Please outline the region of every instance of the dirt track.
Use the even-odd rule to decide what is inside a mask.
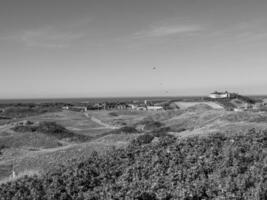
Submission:
[[[108,129],[116,129],[117,127],[109,125],[110,124],[105,123],[99,119],[98,119],[93,116],[89,116],[89,114],[88,113],[84,113],[87,118],[89,118],[94,122],[100,125],[101,126],[102,126]]]

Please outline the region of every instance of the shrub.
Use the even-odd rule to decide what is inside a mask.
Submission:
[[[164,124],[158,121],[154,121],[153,119],[147,118],[137,123],[136,125],[144,125],[144,130],[154,130],[159,128],[163,126]]]
[[[30,104],[19,104],[3,105],[4,109],[4,112],[2,112],[2,116],[3,115],[7,118],[18,118],[30,116],[37,115],[49,112],[56,112],[61,110],[61,104],[52,104],[54,103],[46,104],[32,104],[28,103]]]
[[[119,114],[115,112],[110,112],[109,115],[113,117],[115,117],[119,116]]]
[[[208,137],[199,137],[195,136],[177,140],[167,137],[161,137],[157,143],[148,143],[154,137],[148,134],[138,137],[138,141],[143,142],[143,145],[138,145],[132,144],[125,148],[108,152],[106,155],[100,155],[93,153],[89,159],[71,166],[66,167],[62,166],[56,170],[42,176],[26,177],[17,180],[0,186],[0,197],[5,200],[22,199],[26,199],[30,200],[35,199],[41,200],[54,199],[97,199],[102,200],[109,199],[172,200],[179,199],[183,200],[206,199],[263,200],[267,198],[266,159],[266,132],[252,130],[247,133],[234,135],[215,134]]]
[[[36,131],[44,133],[61,134],[65,134],[70,133],[70,131],[66,129],[66,128],[61,125],[56,123],[57,122],[51,122],[46,121],[42,122],[39,122],[41,123],[37,126]]]
[[[171,129],[170,127],[161,127],[163,128],[159,128],[152,131],[149,133],[151,134],[155,137],[166,137],[164,136],[174,137],[168,133],[169,131],[170,133]]]
[[[119,134],[124,133],[129,134],[134,133],[138,133],[137,129],[133,128],[135,127],[128,126],[124,126],[124,127],[118,129],[111,132],[113,134]]]
[[[125,126],[119,129],[121,132],[130,133],[137,133],[138,131],[133,127],[129,126]]]
[[[133,144],[141,145],[143,144],[147,144],[151,142],[154,138],[154,136],[150,134],[143,134],[145,135],[141,135],[136,138],[133,142]]]
[[[22,126],[24,125],[15,126],[13,129],[14,131],[19,132],[36,132],[43,133],[47,135],[55,137],[58,139],[71,138],[75,140],[81,140],[81,141],[90,139],[90,137],[84,135],[76,134],[67,129],[63,126],[55,122],[43,121],[45,122],[41,122],[37,125],[28,125]]]
[[[5,150],[3,149],[8,148],[6,145],[2,144],[0,146],[0,155],[2,155],[2,150]]]

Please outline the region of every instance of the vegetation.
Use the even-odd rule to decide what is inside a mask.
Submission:
[[[143,120],[137,123],[136,125],[144,125],[144,130],[153,130],[158,129],[164,125],[164,124],[159,121],[155,121],[153,118],[149,117],[148,117]]]
[[[131,143],[134,145],[138,145],[147,144],[151,142],[155,137],[151,134],[144,134],[139,136]]]
[[[110,112],[109,115],[113,117],[115,117],[119,116],[119,114],[115,112]]]
[[[122,127],[118,129],[111,131],[112,134],[119,134],[124,133],[129,134],[134,133],[138,133],[137,129],[133,128],[135,127],[129,126],[126,126]]]
[[[70,167],[62,167],[41,177],[36,176],[23,178],[0,186],[0,199],[7,200],[28,199],[43,200],[47,199],[52,200],[60,199],[64,200],[73,199],[80,200],[87,199],[91,200],[104,199],[168,200],[175,199],[191,200],[204,199],[261,200],[267,199],[267,159],[266,155],[267,141],[267,131],[256,131],[253,129],[247,133],[235,135],[215,134],[205,137],[199,137],[195,136],[182,139],[175,139],[167,136],[159,138],[158,142],[151,143],[153,137],[146,135],[140,144],[135,141],[125,149],[114,150],[104,155],[99,155],[94,152],[87,161],[79,163]]]
[[[162,127],[157,129],[156,129],[149,132],[148,134],[153,135],[151,136],[156,137],[160,138],[158,137],[163,137],[167,136],[169,137],[173,137],[173,135],[172,135],[168,132],[172,132],[173,131],[171,127]],[[177,131],[175,132],[180,132],[186,130],[184,129],[179,129],[182,131]]]
[[[76,134],[67,129],[61,125],[55,122],[43,121],[45,122],[41,122],[37,125],[19,125],[14,127],[13,130],[17,132],[38,132],[43,133],[47,135],[56,137],[58,139],[71,138],[75,138],[79,140],[86,140],[91,139],[87,136]]]
[[[61,107],[65,104],[59,103],[45,103],[39,104],[29,103],[21,104],[23,103],[19,103],[17,104],[0,104],[0,108],[2,108],[1,117],[9,119],[10,118],[20,118],[30,116],[37,115],[49,112],[56,112],[61,110]]]
[[[0,144],[0,157],[2,154],[2,149],[3,151],[6,147],[6,145],[2,144]]]

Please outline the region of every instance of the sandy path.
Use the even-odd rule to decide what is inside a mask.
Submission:
[[[186,102],[178,101],[174,103],[178,106],[179,106],[180,109],[187,109],[187,108],[201,104],[207,105],[213,108],[214,109],[225,109],[222,106],[215,102],[204,102],[206,101],[202,102],[203,101],[197,102]]]
[[[103,128],[112,129],[117,129],[117,127],[109,125],[110,124],[105,123],[99,119],[98,119],[93,116],[89,116],[89,114],[88,113],[84,113],[84,115],[88,118],[89,118],[94,122],[100,125],[101,126],[105,127]]]
[[[5,124],[5,125],[0,126],[0,132],[8,131],[15,126],[9,124]]]

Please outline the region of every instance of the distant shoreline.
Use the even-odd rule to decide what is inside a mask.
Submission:
[[[199,98],[203,96],[149,96],[145,97],[145,96],[136,97],[132,96],[134,97],[91,97],[85,98],[87,97],[75,98],[46,98],[20,99],[0,99],[0,104],[3,103],[42,103],[51,102],[49,103],[58,102],[79,102],[84,101],[82,102],[91,101],[111,101],[109,100],[115,101],[136,100],[146,100],[144,99],[151,100],[171,99],[180,98]]]
[[[146,96],[120,97],[94,97],[68,98],[33,98],[9,99],[0,99],[0,104],[11,103],[60,103],[58,102],[64,103],[68,103],[87,102],[94,102],[113,101],[121,101],[140,100],[138,101],[145,100],[169,100],[185,98],[198,98],[207,97],[205,96],[196,95],[194,96]],[[245,96],[257,98],[267,98],[267,95],[245,95]]]

